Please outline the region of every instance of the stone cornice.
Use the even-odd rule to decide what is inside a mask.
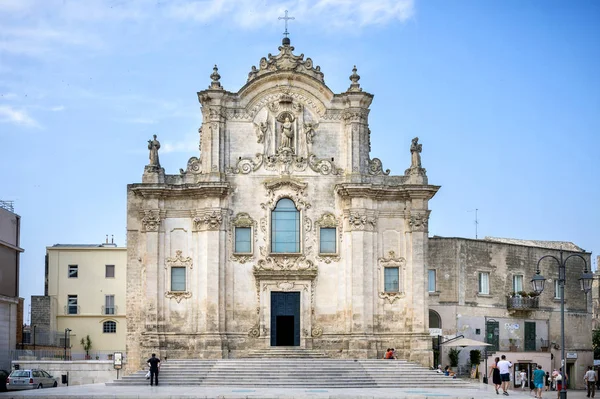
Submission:
[[[213,182],[205,182],[207,183],[177,185],[155,184],[129,184],[127,189],[145,198],[189,197],[199,198],[206,197],[218,197],[222,198],[228,196],[230,187],[229,183]]]
[[[378,185],[359,183],[343,183],[335,185],[335,190],[337,194],[343,197],[360,197],[387,200],[426,199],[431,199],[436,193],[441,186],[425,185],[408,185],[396,186]]]

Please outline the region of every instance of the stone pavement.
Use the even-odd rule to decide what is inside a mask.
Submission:
[[[125,399],[150,398],[155,399],[180,399],[203,398],[234,399],[259,398],[271,399],[280,398],[296,398],[333,399],[344,398],[363,399],[378,398],[443,399],[498,399],[506,396],[494,394],[493,386],[480,384],[473,384],[473,388],[417,388],[395,389],[391,388],[363,389],[290,389],[283,390],[279,388],[231,388],[180,386],[160,386],[156,387],[144,386],[107,386],[103,384],[86,385],[27,391],[0,393],[0,399],[28,397],[57,399],[62,398],[81,399],[85,398],[104,399],[114,398]],[[568,391],[568,399],[581,399],[586,398],[586,391]],[[519,390],[511,390],[509,398],[534,398]],[[557,392],[544,392],[543,399],[552,399],[557,397]]]

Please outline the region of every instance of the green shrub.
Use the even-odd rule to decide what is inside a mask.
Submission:
[[[450,366],[453,367],[458,367],[459,355],[461,351],[455,348],[450,348],[448,354],[450,361]]]

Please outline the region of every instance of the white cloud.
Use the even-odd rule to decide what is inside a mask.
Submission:
[[[29,116],[25,110],[19,110],[7,105],[0,105],[0,123],[11,123],[16,125],[35,128],[39,128],[41,127],[38,122],[34,120],[31,116]]]
[[[51,111],[56,112],[62,111],[66,109],[66,107],[62,105],[58,105],[60,106],[55,106],[50,108]]]
[[[192,152],[198,150],[198,136],[188,136],[183,140],[175,142],[165,142],[161,147],[160,151],[164,153],[181,152]]]

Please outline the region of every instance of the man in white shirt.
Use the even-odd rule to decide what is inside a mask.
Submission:
[[[595,390],[596,378],[597,380],[596,374],[592,367],[593,366],[589,366],[587,371],[584,376],[584,381],[586,382],[587,388],[587,397],[590,398],[594,398],[595,396]]]
[[[502,354],[501,359],[497,364],[498,369],[499,368],[502,385],[503,393],[505,396],[509,396],[507,390],[509,386],[510,382],[510,368],[512,367],[512,363],[506,360],[506,356]]]

